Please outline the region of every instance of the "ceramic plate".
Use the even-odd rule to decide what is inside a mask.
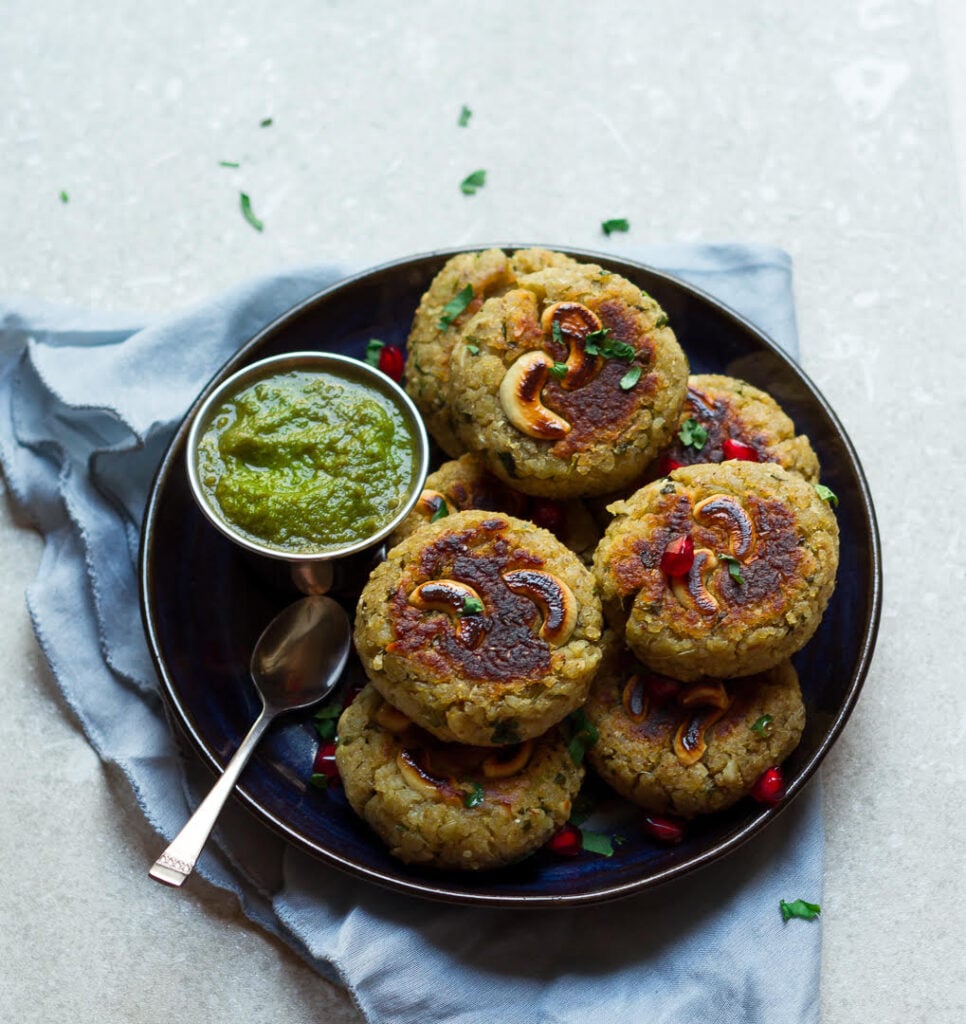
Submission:
[[[648,839],[637,825],[641,812],[610,797],[600,812],[617,822],[625,841],[610,858],[589,853],[563,860],[543,850],[513,868],[474,874],[455,874],[408,867],[392,859],[378,840],[350,810],[339,787],[320,792],[307,784],[318,742],[308,713],[281,721],[262,742],[239,784],[238,797],[260,818],[297,847],[357,876],[412,894],[461,903],[550,905],[594,902],[630,894],[679,876],[732,851],[780,813],[745,800],[728,811],[695,823],[682,844],[665,848]],[[873,507],[860,464],[836,416],[811,382],[755,327],[695,288],[645,266],[593,253],[572,251],[575,258],[591,260],[630,279],[652,294],[665,309],[695,373],[719,372],[741,377],[772,394],[812,442],[822,463],[822,479],[840,498],[841,559],[836,590],[818,633],[794,659],[801,681],[808,719],[801,743],[785,765],[790,803],[822,761],[852,710],[870,662],[880,611],[880,556]],[[217,532],[191,502],[185,468],[185,441],[190,411],[160,465],[146,511],[141,556],[142,605],[147,634],[171,713],[205,763],[220,772],[257,714],[257,697],[246,672],[250,650],[261,629],[281,607],[298,596],[283,576],[275,579]],[[302,303],[243,345],[205,390],[244,364],[275,353],[316,348],[362,357],[370,337],[403,347],[419,297],[453,250],[404,259],[346,279]],[[362,670],[350,661],[344,686]]]

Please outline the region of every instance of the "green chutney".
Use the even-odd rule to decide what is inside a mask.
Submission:
[[[291,370],[249,384],[219,405],[200,440],[197,461],[198,476],[206,495],[223,518],[250,539],[291,554],[321,553],[370,538],[391,521],[413,491],[417,445],[400,410],[391,399],[365,384],[327,372]]]

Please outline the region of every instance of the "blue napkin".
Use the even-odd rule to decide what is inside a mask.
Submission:
[[[818,1021],[821,921],[781,920],[779,899],[821,901],[823,844],[821,793],[816,778],[776,822],[730,857],[650,893],[593,907],[520,911],[451,907],[389,892],[343,874],[284,844],[239,807],[229,807],[197,869],[213,884],[236,893],[248,917],[285,941],[323,975],[346,986],[372,1022],[582,1022],[596,1018],[612,1024],[694,1020],[780,1023]],[[162,846],[179,830],[211,781],[193,761],[185,764],[165,720],[139,616],[136,573],[139,521],[154,469],[191,399],[238,345],[292,305],[342,276],[336,268],[316,266],[250,281],[176,318],[145,324],[145,317],[93,313],[23,301],[0,302],[0,458],[13,501],[45,537],[42,565],[26,596],[38,640],[66,699],[101,758],[120,766]],[[789,258],[779,250],[760,245],[680,246],[642,248],[627,255],[695,283],[756,323],[793,355],[798,354]]]

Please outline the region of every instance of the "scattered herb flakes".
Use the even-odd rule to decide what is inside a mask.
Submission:
[[[585,352],[590,355],[598,355],[607,358],[629,361],[636,355],[636,350],[630,344],[609,338],[610,332],[609,328],[603,328],[597,331],[591,332],[585,337]]]
[[[483,603],[479,598],[468,597],[464,598],[462,609],[459,614],[462,616],[471,615],[478,615],[483,613],[484,607]]]
[[[642,374],[642,367],[639,365],[633,365],[624,375],[620,380],[619,385],[622,390],[631,390],[638,382]]]
[[[476,807],[483,803],[485,796],[485,791],[483,787],[479,782],[473,784],[473,789],[468,793],[464,799],[464,807],[469,808]]]
[[[468,342],[466,346],[471,355],[476,356],[480,355],[480,348],[477,344]]]
[[[625,218],[616,218],[606,220],[601,223],[601,227],[605,235],[608,236],[615,232],[628,232],[630,226],[629,221]]]
[[[655,324],[655,328],[663,328],[669,326],[669,318],[665,315],[661,315],[657,320]]]
[[[430,523],[435,522],[449,515],[450,510],[445,499],[440,501],[439,507],[435,510],[430,518]]]
[[[460,189],[464,195],[473,195],[481,188],[485,185],[487,171],[481,169],[473,172],[466,177],[460,184]]]
[[[329,777],[323,773],[312,773],[308,780],[309,785],[321,790],[327,790],[329,785]]]
[[[741,563],[733,556],[729,554],[718,554],[719,559],[727,564],[730,577],[737,583],[742,585],[745,581],[741,571]]]
[[[246,193],[242,192],[240,195],[240,204],[242,213],[248,223],[256,230],[260,232],[264,230],[264,223],[256,217],[253,211],[250,198]]]
[[[780,899],[780,910],[782,915],[783,921],[787,922],[790,918],[800,918],[806,920],[811,920],[820,915],[821,911],[820,905],[806,902],[800,898],[790,903]]]
[[[472,111],[466,104],[462,105],[458,120],[458,126],[463,127],[467,127],[472,116]]]
[[[764,714],[755,721],[750,727],[754,731],[763,737],[765,736],[773,720],[773,716],[768,714]]]
[[[446,330],[458,316],[462,314],[475,297],[472,284],[468,284],[459,292],[444,306],[442,314],[438,322],[439,330]]]
[[[581,829],[581,833],[582,849],[605,857],[612,857],[614,853],[613,843],[611,838],[608,834]]]
[[[572,729],[568,747],[571,758],[575,765],[580,765],[583,761],[587,750],[597,742],[599,735],[598,730],[587,717],[583,709],[579,709],[570,715],[568,719]]]
[[[573,800],[571,812],[568,819],[569,823],[579,827],[595,810],[595,801],[581,789]],[[561,784],[563,784],[563,780],[561,776]]]
[[[260,122],[260,127],[265,128],[269,127],[273,125],[273,117],[265,117]]]
[[[824,485],[817,483],[813,485],[816,492],[820,499],[828,503],[833,508],[837,508],[839,504],[839,500],[837,496],[831,489]]]
[[[554,363],[549,369],[549,374],[558,380],[562,380],[566,376],[568,368],[566,363]]]
[[[314,714],[313,721],[319,737],[324,740],[331,740],[335,738],[338,719],[343,709],[337,705],[326,705]]]
[[[365,361],[370,365],[378,367],[380,355],[386,344],[383,340],[373,338],[367,342],[365,354]]]
[[[683,445],[692,447],[700,451],[704,446],[708,439],[708,435],[707,430],[703,427],[693,418],[688,418],[682,425],[678,433],[678,436]]]
[[[551,323],[551,333],[554,342],[561,345],[565,344],[562,333],[562,329],[558,320],[554,319]]]
[[[59,198],[61,203],[66,204],[69,202],[69,194],[64,190],[59,191]]]
[[[225,168],[231,168],[236,169],[240,167],[240,163],[235,161],[221,160],[219,162],[219,166]]]

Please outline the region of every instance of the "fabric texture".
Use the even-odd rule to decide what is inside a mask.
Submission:
[[[821,795],[817,778],[771,826],[733,855],[649,893],[598,906],[543,910],[476,909],[432,903],[370,886],[287,846],[240,808],[229,806],[197,869],[212,883],[237,894],[247,916],[286,942],[325,976],[346,986],[370,1022],[468,1023],[483,1020],[541,1024],[607,1019],[611,1024],[696,1020],[781,1023],[818,1021],[821,922],[781,921],[779,899],[821,901],[823,847]],[[178,832],[211,781],[193,758],[184,759],[165,717],[139,614],[137,574],[139,523],[153,475],[170,438],[193,397],[239,345],[294,304],[343,276],[345,270],[324,266],[283,272],[249,282],[170,319],[87,312],[22,300],[0,301],[0,459],[13,502],[45,537],[42,565],[26,596],[37,638],[62,692],[100,758],[121,768],[162,846]],[[790,259],[778,249],[754,245],[651,247],[624,254],[691,282],[737,310],[797,357]]]

